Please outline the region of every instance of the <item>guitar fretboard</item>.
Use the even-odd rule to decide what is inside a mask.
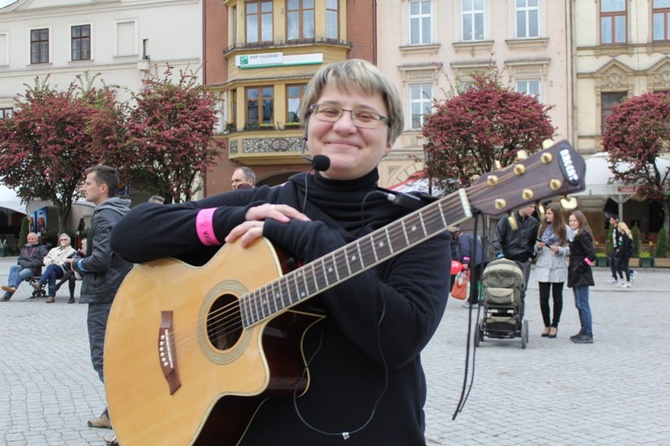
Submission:
[[[244,327],[249,327],[283,311],[397,255],[418,244],[442,233],[449,227],[472,217],[471,209],[465,190],[463,189],[426,206],[363,237],[284,275],[276,280],[241,297],[239,301],[241,317]]]

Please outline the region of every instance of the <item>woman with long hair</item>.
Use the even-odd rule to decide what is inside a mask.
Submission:
[[[631,286],[629,263],[633,253],[633,240],[632,233],[627,225],[622,221],[620,221],[617,226],[617,230],[619,231],[617,255],[617,270],[619,278],[617,285],[624,288],[630,288]],[[625,282],[624,279],[624,271],[625,273]]]
[[[596,256],[592,232],[584,214],[580,211],[573,211],[569,217],[569,225],[574,234],[573,238],[570,242],[570,258],[568,270],[568,287],[572,287],[575,300],[575,305],[578,311],[581,327],[580,332],[570,338],[573,343],[588,344],[593,343],[592,318],[589,301],[589,287],[594,285],[592,266],[595,262]]]
[[[535,272],[539,285],[540,306],[545,329],[540,336],[555,339],[563,305],[563,287],[567,277],[567,263],[566,258],[569,253],[566,228],[559,203],[550,203],[545,210],[545,217],[541,223],[538,234],[535,250],[536,255]],[[553,297],[553,319],[549,303],[550,293]]]

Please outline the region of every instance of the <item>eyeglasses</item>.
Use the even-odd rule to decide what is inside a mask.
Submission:
[[[345,109],[337,105],[325,104],[312,104],[309,108],[310,112],[314,114],[315,118],[321,121],[334,123],[340,119],[344,112],[349,112],[351,115],[351,119],[354,125],[359,128],[376,129],[382,121],[387,125],[391,125],[389,119],[381,114],[367,110],[353,110]]]
[[[62,241],[68,241],[68,239],[62,238],[58,240]]]

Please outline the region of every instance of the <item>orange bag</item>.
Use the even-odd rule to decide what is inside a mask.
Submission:
[[[451,292],[452,297],[462,300],[466,298],[468,293],[469,284],[470,278],[470,269],[464,269],[455,276],[455,282]]]

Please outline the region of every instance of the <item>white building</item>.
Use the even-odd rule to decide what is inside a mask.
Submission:
[[[154,72],[162,76],[168,64],[173,68],[173,75],[178,75],[180,70],[193,71],[202,79],[203,49],[203,15],[202,0],[18,0],[0,10],[0,119],[13,113],[16,98],[26,92],[26,84],[33,87],[36,77],[42,81],[47,78],[50,85],[64,90],[80,75],[97,76],[95,86],[101,86],[100,82],[113,86],[119,86],[118,100],[127,100],[130,92],[138,92],[142,87],[142,79]],[[76,227],[85,208],[74,207],[68,227]],[[34,206],[28,205],[28,212],[35,211]],[[9,225],[14,224],[9,214]]]

